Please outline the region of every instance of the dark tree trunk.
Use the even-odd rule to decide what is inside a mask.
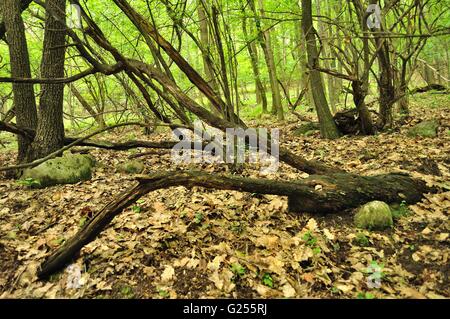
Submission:
[[[20,6],[20,10],[21,12],[27,9],[30,4],[33,1],[31,0],[25,0],[17,1],[18,0],[14,1]],[[6,26],[5,21],[1,21],[0,19],[0,40],[4,40],[5,38],[6,30]],[[0,17],[1,18],[3,18],[1,14]]]
[[[308,62],[310,70],[310,80],[312,92],[317,114],[319,119],[321,135],[324,138],[334,139],[339,137],[340,135],[329,108],[326,98],[322,78],[320,72],[314,68],[318,67],[319,54],[316,45],[315,31],[313,26],[311,0],[304,0],[302,3],[302,24],[303,30],[307,44]]]
[[[364,135],[371,135],[375,134],[375,130],[372,121],[370,112],[367,107],[365,103],[365,98],[366,96],[365,91],[363,88],[363,83],[357,80],[352,82],[353,96],[354,101],[359,117],[359,128],[360,132]]]
[[[379,111],[380,118],[378,123],[381,129],[386,126],[389,127],[393,124],[393,115],[392,110],[395,99],[394,73],[390,56],[388,38],[383,38],[383,28],[378,32],[373,32],[376,48],[379,49],[377,55],[380,72],[379,85],[379,104],[380,102]],[[379,0],[370,0],[370,4],[378,4]]]
[[[4,0],[0,2],[2,8],[4,25],[7,32],[6,37],[8,42],[10,55],[11,73],[11,77],[27,78],[31,78],[31,74],[29,58],[24,26],[21,15],[22,9],[20,1],[14,0]],[[23,84],[15,83],[13,85],[14,102],[17,124],[21,127],[35,129],[37,124],[36,104],[33,85],[24,83]],[[20,163],[27,160],[27,156],[32,140],[18,136],[18,162]]]
[[[61,148],[64,144],[63,104],[64,90],[64,84],[41,84],[41,95],[39,105],[39,119],[35,139],[32,145],[31,155],[31,159],[41,158]],[[41,76],[44,78],[64,78],[65,41],[65,25],[60,22],[65,21],[65,14],[66,0],[46,0],[46,17],[43,54],[41,65]]]

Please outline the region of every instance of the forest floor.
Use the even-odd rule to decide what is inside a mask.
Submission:
[[[423,201],[406,209],[396,216],[394,228],[384,231],[367,231],[354,228],[352,210],[326,216],[287,212],[287,198],[199,188],[186,189],[182,187],[160,190],[149,194],[115,218],[111,224],[96,240],[85,246],[70,269],[81,269],[81,279],[74,284],[67,269],[53,276],[47,282],[37,281],[36,273],[37,266],[54,250],[78,231],[84,220],[134,183],[133,176],[116,172],[115,168],[131,155],[149,150],[121,152],[89,149],[99,164],[91,181],[38,190],[30,189],[0,175],[0,298],[259,298],[450,298],[450,269],[450,183],[450,103],[448,95],[423,94],[413,98],[411,117],[408,122],[392,131],[369,137],[345,137],[335,141],[322,140],[316,135],[305,137],[292,134],[299,122],[293,118],[282,124],[281,143],[307,159],[316,159],[364,175],[404,171],[442,188],[439,193],[425,196]],[[410,138],[405,135],[408,128],[425,119],[435,119],[441,122],[438,138]],[[147,173],[174,170],[168,151],[156,151],[139,159],[145,162]],[[255,166],[247,164],[242,175],[287,180],[301,179],[308,176],[282,164],[276,174],[262,175]],[[124,140],[131,135],[156,141],[169,139],[170,132],[153,133],[150,137],[144,137],[137,130],[125,129],[101,137],[110,140]],[[15,153],[0,146],[1,166],[14,163]],[[227,172],[226,166],[205,164],[195,168],[218,173]],[[265,123],[250,121],[249,126]]]

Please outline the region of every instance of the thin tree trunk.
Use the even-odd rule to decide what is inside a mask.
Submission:
[[[106,124],[102,116],[95,111],[81,94],[76,87],[72,84],[70,84],[70,89],[72,93],[75,97],[80,103],[83,108],[93,117],[101,129],[102,128],[106,127]]]
[[[249,0],[248,2],[255,16],[255,22],[258,34],[258,40],[261,47],[263,51],[269,75],[269,79],[272,95],[272,106],[271,113],[276,114],[281,121],[284,117],[284,113],[282,108],[281,99],[281,94],[280,89],[278,85],[276,65],[275,66],[274,58],[271,46],[270,31],[264,31],[262,28],[260,17],[256,9],[254,0]],[[264,14],[263,4],[261,0],[259,0],[260,10],[261,14]]]
[[[203,4],[203,0],[198,0],[197,3],[198,8],[197,12],[199,20],[200,38],[200,41],[203,47],[201,51],[203,62],[203,66],[205,74],[205,80],[209,83],[211,87],[215,92],[219,92],[219,86],[216,79],[212,65],[210,55],[211,55],[210,44],[210,38],[208,25],[207,18]],[[216,110],[211,103],[211,111],[215,112]]]
[[[317,114],[319,119],[321,135],[324,138],[334,139],[339,137],[340,135],[339,131],[334,121],[327,102],[321,75],[319,71],[315,69],[319,62],[319,58],[314,31],[312,19],[312,5],[311,0],[303,0],[302,4],[302,22],[303,30],[307,44],[308,62],[310,70],[310,76],[311,86]]]
[[[249,37],[247,27],[247,19],[244,11],[244,15],[242,21],[243,32],[247,43],[247,47],[249,54],[253,72],[255,80],[255,91],[257,98],[257,103],[262,103],[262,113],[267,113],[267,99],[265,89],[262,81],[260,72],[259,67],[257,46],[255,44]]]

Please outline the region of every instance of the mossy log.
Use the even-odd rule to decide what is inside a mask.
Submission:
[[[197,186],[216,189],[241,191],[253,193],[289,196],[289,211],[297,213],[305,212],[326,214],[340,212],[360,205],[372,200],[381,200],[389,203],[405,201],[410,205],[422,199],[424,193],[432,191],[423,181],[413,179],[407,175],[399,174],[391,174],[366,177],[343,173],[337,173],[327,176],[313,175],[306,179],[295,181],[279,181],[263,179],[256,179],[233,176],[225,176],[199,172],[186,171],[184,172],[169,172],[147,176],[139,176],[135,185],[110,202],[102,209],[74,236],[52,254],[41,266],[38,272],[38,277],[43,279],[62,268],[87,244],[96,238],[107,225],[111,222],[113,218],[144,195],[152,191],[164,188],[179,186],[190,188]]]

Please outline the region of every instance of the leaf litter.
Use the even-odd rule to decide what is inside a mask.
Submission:
[[[293,151],[309,159],[316,159],[364,175],[391,172],[406,172],[442,189],[437,194],[427,195],[422,202],[408,207],[409,214],[396,219],[394,229],[376,232],[355,229],[351,210],[329,216],[287,213],[287,199],[283,197],[214,190],[197,187],[190,189],[179,187],[155,191],[145,196],[133,206],[123,211],[97,239],[85,246],[71,265],[45,282],[36,280],[36,271],[41,262],[53,251],[78,231],[84,222],[122,191],[133,185],[133,177],[116,172],[113,167],[126,160],[130,152],[111,152],[92,149],[88,150],[100,164],[91,180],[78,184],[51,187],[43,190],[28,189],[8,179],[0,180],[0,298],[291,298],[360,298],[368,295],[377,298],[450,298],[449,272],[450,194],[449,175],[450,159],[449,136],[443,130],[436,139],[408,138],[403,127],[396,131],[369,137],[345,137],[335,141],[320,140],[316,136],[296,137],[292,133],[297,124],[293,120],[283,131],[282,142]],[[169,153],[159,153],[142,157],[148,173],[173,169]],[[414,109],[414,118],[437,118],[448,128],[450,119],[448,113],[438,109]],[[306,178],[308,174],[298,172],[281,163],[278,173],[263,177],[286,180]],[[198,164],[202,166],[182,165],[176,169],[194,168],[217,173],[227,172],[227,167],[209,164]],[[256,165],[244,165],[243,176],[262,177]],[[11,151],[0,153],[1,163],[10,164],[16,156]],[[378,267],[379,286],[373,288],[371,267]],[[158,133],[151,138],[167,140],[169,133]],[[76,285],[68,269],[79,270]],[[361,246],[357,238],[366,237],[365,245]],[[118,138],[112,134],[107,138]]]

